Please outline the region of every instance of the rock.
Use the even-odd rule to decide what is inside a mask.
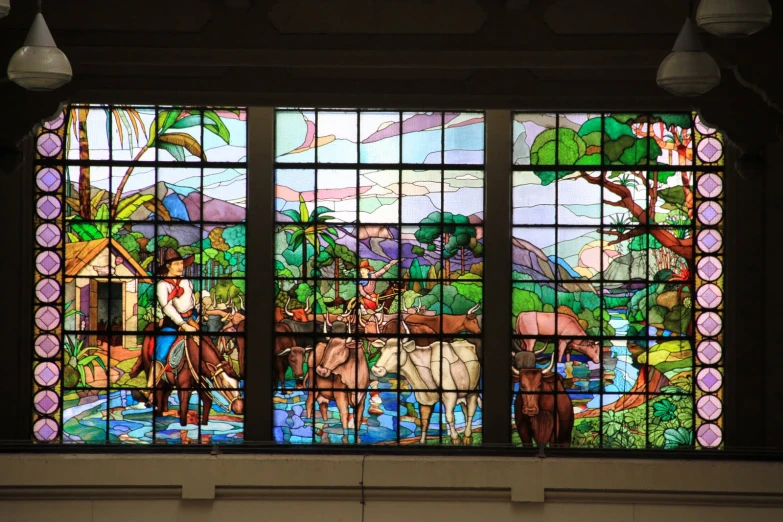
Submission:
[[[676,291],[667,291],[669,292],[664,292],[657,296],[656,301],[658,305],[664,307],[669,310],[671,310],[679,304],[677,293]]]
[[[296,429],[301,427],[305,424],[301,418],[300,416],[294,415],[291,419],[291,427],[292,429]]]
[[[679,334],[686,333],[690,318],[690,310],[681,306],[677,306],[668,313],[666,315],[663,323],[666,329]]]
[[[662,325],[665,317],[669,310],[665,306],[657,305],[650,308],[649,312],[648,321],[651,324],[655,324]],[[658,296],[659,298],[662,296]]]
[[[557,312],[560,314],[568,315],[574,318],[574,319],[578,319],[578,317],[576,313],[570,308],[564,305],[562,305],[557,308]]]
[[[631,251],[624,255],[614,257],[608,265],[604,264],[605,269],[602,279],[612,281],[626,281],[634,279],[648,279],[647,266],[647,250],[642,251]]]
[[[275,409],[273,413],[273,426],[286,426],[287,424],[288,412],[284,410]]]
[[[304,408],[300,405],[295,405],[292,409],[293,413],[297,416],[301,416],[304,410]]]
[[[313,436],[313,428],[310,426],[302,426],[302,427],[291,429],[291,435],[308,439],[311,439]]]

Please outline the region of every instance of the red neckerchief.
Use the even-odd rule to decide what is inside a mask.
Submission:
[[[169,293],[167,302],[171,302],[174,298],[182,296],[184,292],[184,288],[180,286],[181,279],[174,279],[168,278],[163,280],[174,286],[173,290]]]

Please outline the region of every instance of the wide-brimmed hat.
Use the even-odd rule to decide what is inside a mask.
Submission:
[[[183,266],[186,267],[190,266],[194,260],[194,256],[188,256],[184,258],[174,249],[170,247],[166,247],[161,257],[160,261],[160,265],[158,269],[158,274],[164,275],[168,270],[166,264],[174,261],[181,260],[183,261]]]
[[[372,272],[372,271],[376,270],[370,265],[368,260],[362,260],[359,265],[359,269],[367,269]]]

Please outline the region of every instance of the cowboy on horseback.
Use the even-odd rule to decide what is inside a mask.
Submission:
[[[376,279],[388,271],[393,266],[397,264],[398,260],[394,259],[381,268],[376,270],[371,266],[368,260],[362,260],[359,266],[359,271],[361,275],[359,282],[359,292],[362,299],[362,303],[364,308],[375,311],[379,308],[379,296],[376,292]]]
[[[199,320],[196,308],[196,301],[192,281],[181,277],[185,268],[193,263],[194,258],[190,256],[184,259],[174,248],[165,248],[157,274],[163,277],[156,283],[156,294],[158,302],[163,313],[161,332],[172,332],[170,335],[162,334],[155,339],[154,350],[153,367],[148,375],[148,385],[150,397],[166,371],[170,351],[182,334],[175,334],[174,332],[190,333],[199,331]]]

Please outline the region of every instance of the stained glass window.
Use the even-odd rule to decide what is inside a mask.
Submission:
[[[723,141],[719,133],[701,123],[697,115],[624,113],[546,114],[515,113],[513,119],[512,333],[514,339],[512,429],[513,442],[613,448],[721,448],[722,442],[723,202]]]
[[[79,443],[230,443],[243,440],[244,310],[245,300],[246,110],[226,107],[153,107],[98,105],[70,105],[57,118],[43,125],[36,135],[35,185],[34,404],[33,435],[37,441]]]
[[[273,421],[274,440],[283,444],[480,444],[482,423],[481,326],[483,260],[484,114],[476,112],[411,112],[335,109],[279,109],[276,113],[275,323]]]

